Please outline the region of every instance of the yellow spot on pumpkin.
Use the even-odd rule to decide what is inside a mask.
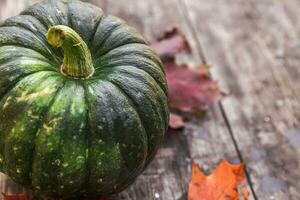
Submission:
[[[8,97],[7,100],[6,99],[4,106],[3,104],[3,109],[4,109],[8,106],[11,99],[11,97]]]
[[[103,181],[102,177],[101,179],[100,177],[97,181],[98,183],[102,183]]]
[[[69,163],[63,163],[63,167],[68,167],[69,165]]]
[[[53,162],[58,166],[59,166],[61,162],[59,159],[57,159]]]
[[[85,152],[87,158],[89,155],[89,149],[87,148]]]
[[[58,118],[54,118],[48,123],[51,124],[56,124],[60,119],[61,121],[62,117],[56,117]]]
[[[80,43],[76,43],[78,44],[74,44],[73,47],[80,46],[82,44]]]
[[[76,161],[80,161],[78,162],[83,161],[85,160],[85,157],[83,156],[77,156],[76,159]]]
[[[47,125],[48,124],[43,124],[43,128],[46,129],[47,132],[50,132],[53,128]]]
[[[18,149],[17,145],[16,147],[15,145],[13,148],[14,151],[17,151]]]
[[[38,92],[25,95],[26,94],[21,95],[21,97],[17,97],[17,101],[25,101],[39,97],[44,96],[44,95],[52,93],[55,90],[52,88],[46,87],[48,88],[46,88],[43,90]]]
[[[33,119],[39,119],[39,116],[35,115],[33,115],[31,110],[30,109],[27,113],[28,117],[32,118]]]

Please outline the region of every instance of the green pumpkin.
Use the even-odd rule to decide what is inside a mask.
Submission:
[[[14,181],[41,194],[53,197],[76,198],[85,196],[92,197],[111,194],[122,190],[132,183],[152,159],[166,131],[168,123],[167,88],[163,66],[159,58],[147,44],[141,35],[123,21],[113,16],[104,15],[101,9],[90,4],[72,0],[47,0],[30,7],[18,16],[7,19],[0,27],[0,170],[11,177]]]

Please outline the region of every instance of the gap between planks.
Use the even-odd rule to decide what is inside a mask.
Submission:
[[[194,40],[197,42],[196,46],[200,59],[201,57],[202,64],[208,64],[209,62],[206,57],[204,52],[204,48],[202,47],[201,42],[197,34],[197,30],[194,28],[195,24],[193,24],[192,20],[188,11],[188,9],[185,0],[176,0],[179,5],[179,7],[184,18],[190,30]],[[240,161],[244,163],[245,165],[245,170],[246,178],[249,184],[250,189],[254,199],[256,200],[258,199],[253,188],[251,177],[247,169],[247,164],[245,163],[235,137],[231,126],[226,115],[223,104],[221,99],[217,104],[221,112],[227,127],[228,131],[233,142],[238,156]]]
[[[214,74],[222,84],[232,90],[232,94],[222,101],[223,108],[244,159],[249,168],[255,191],[259,199],[291,199],[295,200],[300,198],[299,167],[299,134],[299,112],[300,108],[299,89],[299,72],[300,57],[296,56],[299,51],[299,44],[297,36],[300,31],[300,24],[296,13],[300,6],[298,1],[282,1],[270,0],[262,1],[254,0],[248,1],[238,0],[214,1],[200,0],[196,2],[191,0],[186,0],[190,17],[193,22],[197,32],[197,37],[201,38],[202,43],[209,61],[215,63]]]

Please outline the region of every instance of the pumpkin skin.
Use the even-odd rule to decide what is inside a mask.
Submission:
[[[24,11],[18,16],[7,19],[0,27],[0,170],[9,176],[16,182],[41,194],[52,197],[77,198],[84,196],[93,197],[111,194],[118,192],[130,185],[152,160],[168,126],[167,88],[163,66],[159,58],[136,31],[121,20],[115,17],[105,15],[100,8],[87,3],[71,0],[49,0],[36,4]],[[95,69],[94,75],[87,79],[75,79],[60,73],[60,67],[63,61],[64,53],[62,49],[51,46],[45,36],[49,28],[56,25],[66,25],[78,33],[87,45],[91,53],[93,65]]]

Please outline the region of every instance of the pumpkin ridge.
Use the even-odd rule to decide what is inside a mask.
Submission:
[[[63,78],[62,86],[58,88],[55,94],[47,107],[48,108],[45,108],[44,112],[41,113],[41,118],[40,123],[37,127],[37,128],[34,139],[34,146],[31,154],[29,159],[31,160],[30,165],[30,172],[28,173],[32,174],[33,170],[33,166],[34,160],[36,156],[36,152],[37,153],[35,149],[36,147],[36,140],[38,131],[39,131],[43,124],[48,113],[55,101],[57,96],[64,86],[66,82]],[[32,187],[32,181],[31,177],[29,175],[30,181],[30,187]]]
[[[44,27],[46,31],[45,33],[45,35],[47,31],[50,26],[43,20],[36,15],[32,12],[29,10],[24,10],[24,11],[20,13],[20,15],[29,16],[33,17],[35,19]],[[53,52],[56,52],[56,55],[61,55],[61,51],[60,53],[59,50],[54,49],[56,48],[52,48]],[[60,63],[60,60],[56,59],[58,58],[54,56],[52,56],[52,53],[51,55],[54,59],[57,64]],[[60,2],[62,2],[66,5],[63,1]]]
[[[113,31],[117,30],[119,28],[124,24],[120,23],[118,24],[117,24],[111,27],[103,37],[101,42],[96,46],[91,49],[91,51],[94,59],[94,57],[100,57],[97,55],[101,49],[101,47],[109,37]],[[107,15],[103,15],[103,16],[99,24],[98,25],[93,39],[95,39],[95,36],[100,25],[103,21],[105,18],[110,17],[112,16]],[[96,51],[96,52],[93,51],[97,50]]]
[[[25,15],[23,16],[27,15],[30,16],[34,18],[38,21],[39,21],[41,25],[43,25],[46,30],[48,29],[48,25],[40,19],[38,18],[36,18],[38,17],[32,14],[34,13],[29,12],[26,10],[22,12],[21,11],[20,15]]]
[[[43,72],[54,72],[56,71],[44,70],[39,70],[41,71],[36,71],[31,73],[20,75],[21,76],[17,78],[16,81],[11,84],[11,86],[10,86],[3,92],[3,96],[1,96],[2,94],[0,93],[0,101],[13,90],[18,83],[28,76],[32,75],[36,73]]]
[[[92,46],[92,42],[94,41],[96,33],[98,29],[98,28],[102,21],[105,16],[104,13],[97,21],[96,25],[95,26],[91,37],[87,44],[89,48]]]
[[[57,1],[49,0],[50,3],[48,4],[52,5],[50,6],[56,10],[60,10],[59,7],[55,6],[58,4],[54,3]],[[60,16],[58,17],[57,18],[59,22],[59,24],[61,24],[62,26],[63,22],[61,19],[63,17]],[[59,1],[62,2],[66,7],[66,3],[63,1]],[[55,13],[58,14],[59,14],[59,12]]]
[[[46,41],[47,40],[43,41],[38,37],[37,37],[35,33],[31,32],[33,31],[27,28],[22,26],[12,25],[3,25],[5,26],[1,26],[1,28],[6,27],[8,28],[13,27],[20,29],[26,30],[27,31],[33,34],[31,35],[39,42],[40,46],[41,46],[50,54],[46,56],[44,55],[42,55],[46,58],[50,56],[49,55],[58,63],[60,62],[57,60],[57,56],[54,56],[52,51],[53,50],[49,49],[49,46]],[[41,53],[40,51],[39,53]]]
[[[30,31],[34,34],[37,34],[31,31],[33,30],[30,30],[27,26],[26,28],[23,24],[17,23],[14,21],[13,22],[17,24],[14,24],[10,21],[8,21],[6,20],[2,26],[0,27],[5,27],[16,26],[21,27]],[[45,26],[39,22],[41,21],[39,21],[34,17],[30,15],[20,15],[17,17],[27,17],[25,16],[31,17],[36,20],[42,25]],[[43,36],[41,32],[36,32],[41,36]],[[8,20],[11,20],[10,17]]]
[[[96,57],[100,57],[98,58],[105,56],[106,55],[115,49],[122,47],[124,47],[128,45],[138,44],[142,44],[147,45],[145,43],[141,42],[134,41],[136,42],[131,42],[124,44],[122,44],[113,48],[114,49],[110,49],[104,52],[103,52],[99,55]]]
[[[123,56],[131,56],[133,53],[136,56],[142,57],[145,61],[145,62],[149,62],[146,64],[150,66],[156,65],[155,68],[158,68],[155,70],[158,70],[163,73],[164,73],[164,71],[158,62],[157,62],[152,59],[151,59],[143,54],[140,55],[136,52],[126,52],[121,55]],[[103,60],[108,60],[110,59],[106,57],[111,57],[115,55],[110,55],[110,53],[114,53],[112,51],[102,57],[97,59],[95,63],[95,69],[100,69],[102,67],[106,67],[108,65],[109,68],[111,66],[109,65],[114,65],[119,61],[120,63],[121,58],[119,58],[119,60],[112,61],[107,64],[103,64]],[[151,62],[153,63],[150,63]]]
[[[9,27],[14,27],[12,26],[23,28],[29,31],[34,35],[38,35],[37,37],[45,41],[43,42],[51,49],[49,49],[52,53],[53,51],[55,55],[59,55],[60,58],[62,55],[62,54],[59,50],[48,45],[47,40],[45,38],[45,33],[42,33],[42,31],[33,32],[35,31],[30,28],[30,27],[23,26],[25,25],[16,21],[5,21],[4,24],[4,26]],[[20,15],[17,17],[30,17],[38,22],[40,26],[46,26],[43,24],[36,18],[31,15]],[[46,29],[45,29],[46,31],[48,30]],[[35,25],[37,24],[32,24]]]
[[[161,108],[157,109],[154,109],[158,106],[154,104],[153,100],[152,100],[147,96],[144,97],[149,101],[149,102],[152,108],[155,115],[159,117],[160,123],[162,123],[164,124],[164,128],[162,129],[167,130],[168,116],[165,121],[163,118],[165,116],[169,114],[165,113],[160,113]],[[108,79],[109,81],[114,83],[121,87],[122,83],[123,82],[119,81],[117,77],[108,76]],[[150,154],[146,162],[146,166],[152,158]],[[153,153],[157,151],[154,149],[152,149],[152,156],[156,154]],[[143,121],[141,122],[146,123],[148,122],[143,120]],[[163,111],[161,112],[167,112],[167,110]],[[128,96],[131,96],[129,93]],[[122,76],[124,76],[123,74]],[[163,104],[162,106],[164,106]],[[126,93],[127,95],[127,92]],[[161,139],[160,140],[161,142]]]
[[[31,49],[18,46],[8,45],[7,45],[0,46],[0,68],[0,69],[4,67],[2,65],[7,65],[11,63],[15,65],[19,64],[14,62],[15,61],[19,61],[19,62],[23,60],[32,60],[37,61],[41,64],[49,65],[54,71],[57,71],[57,68],[55,66],[56,64],[52,62],[48,59],[43,56],[43,55],[36,51]],[[45,67],[45,70],[50,69],[49,67]],[[13,54],[13,53],[17,54],[12,57],[11,54]]]
[[[96,126],[95,128],[96,123],[95,119],[96,119],[93,115],[92,107],[94,102],[90,98],[91,90],[96,91],[97,91],[97,87],[93,84],[99,81],[102,87],[102,84],[112,84],[108,81],[103,80],[99,80],[95,82],[94,81],[84,82],[85,83],[87,98],[89,113],[89,117],[90,131],[90,135],[94,135],[98,133]],[[89,179],[87,179],[87,181],[85,185],[85,192],[87,192],[93,195],[102,194],[102,195],[107,194],[108,194],[108,190],[112,190],[112,183],[115,183],[116,176],[115,174],[109,175],[112,177],[109,183],[105,185],[102,186],[104,187],[95,188],[95,186],[90,185],[92,184],[96,184],[90,181],[94,179],[95,179],[95,175],[93,178],[93,173],[92,169],[97,170],[93,165],[89,165]],[[120,149],[118,144],[114,141],[113,134],[107,134],[109,135],[109,139],[106,138],[101,136],[103,134],[99,133],[101,137],[99,137],[103,142],[104,146],[108,147],[108,145],[113,145],[112,150],[117,150],[118,155],[116,156],[120,156]],[[89,160],[96,161],[91,158],[92,157],[92,153],[96,153],[94,152],[98,150],[93,147],[96,147],[92,145],[93,141],[91,137],[89,137],[90,146],[89,147],[91,154],[89,154],[89,159]],[[119,162],[119,158],[116,162],[113,162],[115,165],[111,167],[118,169],[116,170],[120,170],[120,167],[122,167]],[[105,179],[107,178],[107,169],[103,167],[104,171]],[[109,153],[113,153],[106,150],[108,149],[103,149],[100,151],[104,151]],[[96,160],[102,162],[103,162],[104,157],[101,158],[101,160]],[[115,161],[116,157],[114,157],[111,161]],[[94,163],[95,165],[96,167],[96,163]],[[94,157],[95,159],[95,154]],[[95,174],[98,175],[100,174]]]
[[[28,9],[25,10],[20,13],[20,15],[29,15],[35,18],[44,26],[46,30],[51,26],[55,25],[55,22],[53,23],[52,24],[51,20],[47,21],[44,21],[44,19],[40,18],[40,14],[42,13],[37,13],[33,12],[37,9],[40,12],[42,8],[42,12],[44,12],[48,14],[51,14],[54,9],[59,10],[60,10],[62,14],[63,12],[59,7],[55,6],[54,2],[60,2],[65,5],[69,2],[66,2],[62,0],[45,0],[42,2],[46,4],[49,3],[48,5],[52,5],[45,10],[45,7],[36,7],[39,6],[43,3],[38,3],[37,3],[33,5]],[[60,13],[56,12],[55,12],[58,16],[59,17],[55,16],[55,17],[59,23],[64,24],[64,23],[59,19],[64,17],[62,15],[58,15]],[[53,10],[51,10],[49,12],[49,8]]]
[[[24,181],[23,184],[25,183],[25,187],[26,186],[28,187],[30,184],[29,185],[30,181],[30,175],[29,177],[30,170],[25,172],[27,173],[25,174],[29,174],[28,175],[25,180],[22,181]],[[6,143],[5,141],[3,147],[3,152],[1,152],[4,156],[4,161],[6,158],[4,152],[6,151],[7,147]],[[58,76],[54,73],[50,74],[49,73],[46,77],[46,79],[53,78],[51,77]],[[7,139],[10,135],[10,134],[6,134],[3,139],[4,141],[8,140]],[[45,74],[45,71],[41,71],[41,72]],[[17,180],[14,180],[14,177],[10,177],[15,181]],[[38,129],[39,124],[38,126],[37,124],[36,128]],[[8,98],[11,96],[7,94]],[[32,132],[36,132],[35,130]],[[4,170],[6,171],[5,167]],[[35,74],[37,73],[32,73]],[[12,132],[10,132],[11,133],[12,135]],[[29,169],[31,168],[30,166]],[[41,112],[43,112],[42,110]],[[53,98],[54,100],[54,97]],[[31,165],[31,162],[30,163]]]
[[[0,47],[7,46],[13,46],[20,47],[32,50],[40,54],[46,58],[48,56],[44,55],[44,53],[37,49],[29,47],[30,46],[23,45],[18,43],[8,42],[9,43],[1,44],[0,43]]]
[[[70,10],[69,3],[65,3],[65,4],[67,8],[67,15],[66,13],[67,17],[68,24],[67,25],[72,28],[74,27],[73,24],[72,20],[71,16],[72,18]],[[48,26],[47,30],[49,28]]]
[[[85,120],[86,120],[87,124],[86,126],[87,128],[86,140],[87,150],[88,148],[86,155],[85,162],[85,176],[82,187],[79,191],[85,190],[86,185],[89,183],[90,174],[90,160],[89,155],[91,143],[90,141],[91,139],[89,135],[92,129],[90,118],[90,108],[89,104],[87,88],[85,82],[81,82],[83,83],[81,84],[84,90],[84,94],[86,107],[87,111],[86,116],[87,116]]]
[[[48,109],[47,113],[43,116],[44,119],[47,115],[47,114],[51,108],[55,101],[57,96],[59,93],[63,88],[67,81],[66,80],[63,84],[63,86],[56,91],[56,94],[55,94],[53,99],[48,108]],[[59,139],[59,143],[58,141],[59,146],[58,148],[59,150],[57,151],[61,152],[62,146],[62,135]],[[57,181],[58,185],[61,185],[61,179],[58,179]],[[64,195],[58,191],[59,196],[60,196]],[[41,120],[44,122],[45,119]],[[61,154],[58,156],[61,157]],[[33,163],[32,161],[31,163]]]
[[[103,59],[107,59],[104,57],[111,56],[109,55],[112,51],[116,50],[120,50],[120,48],[125,47],[127,45],[132,46],[130,45],[135,45],[139,46],[140,45],[146,47],[146,49],[152,53],[155,53],[155,58],[152,56],[154,55],[150,56],[149,57],[148,53],[142,52],[137,52],[139,51],[133,52],[125,52],[121,55],[124,56],[129,55],[134,53],[136,55],[141,56],[152,61],[153,62],[158,65],[158,66],[165,75],[165,71],[163,65],[160,60],[158,56],[147,44],[139,43],[126,43],[126,45],[120,46],[113,49],[112,49],[104,55],[101,55],[101,57],[99,57],[93,62],[95,62],[95,66],[100,65],[99,60]],[[98,66],[97,68],[99,68]]]
[[[147,74],[154,79],[154,81],[158,84],[160,88],[164,93],[167,96],[168,95],[166,90],[167,90],[165,86],[164,88],[162,81],[157,80],[157,78],[153,76],[147,71],[137,66],[135,66],[131,64],[132,65],[127,65],[126,66],[131,68],[131,67],[135,69],[138,69],[143,71]],[[112,69],[122,67],[126,65],[123,65],[120,64],[118,65],[111,66],[111,68],[105,67],[107,68],[102,68],[100,69],[103,69],[104,72],[105,69],[109,70],[107,69]],[[95,68],[96,70],[99,69],[99,68]],[[150,67],[148,66],[148,68],[152,68]],[[163,81],[165,81],[164,79]]]
[[[162,88],[161,89],[158,83],[157,83],[153,77],[149,75],[149,76],[156,85],[158,85],[158,88],[162,90],[161,91],[167,98],[167,93],[166,95]],[[165,122],[164,123],[167,130],[168,123],[169,122],[162,119],[168,116],[165,116],[166,111],[165,113],[163,110],[161,110],[164,116],[164,117],[160,119]],[[136,80],[136,75],[140,76],[140,74],[131,71],[131,74],[129,75],[133,76],[128,78],[135,78]],[[124,65],[126,66],[120,66],[116,67],[116,69],[127,70],[122,67],[127,67],[132,68],[132,66],[128,65]],[[156,88],[153,88],[152,84],[146,84],[154,91],[156,91]],[[135,70],[140,71],[143,73],[149,74],[147,72],[141,69],[136,69],[135,67]],[[108,69],[107,71],[116,72],[115,70],[111,68],[112,69]],[[156,100],[160,103],[162,103],[163,100],[159,99]],[[120,72],[124,74],[124,71],[117,71],[119,74]],[[153,107],[156,107],[156,105],[154,105],[153,106],[152,101],[150,101]],[[109,80],[113,82],[115,81],[113,80]],[[159,112],[156,113],[159,114]],[[160,107],[159,110],[161,109]],[[127,75],[126,77],[128,77]]]
[[[109,81],[107,81],[111,84],[127,99],[128,99],[130,105],[134,110],[136,113],[138,117],[138,119],[142,128],[144,131],[145,134],[146,132],[146,130],[143,124],[139,113],[136,108],[134,104],[134,102],[130,96],[128,95],[127,94],[125,91],[116,84],[113,82]],[[148,143],[147,135],[145,135],[145,139],[147,140]]]
[[[154,105],[153,104],[153,103],[150,99],[149,101],[152,107],[156,106]],[[150,144],[150,140],[148,139],[147,140],[148,146],[152,146]],[[160,116],[158,112],[156,111],[158,110],[153,111],[155,112],[155,114]],[[126,95],[132,99],[129,94],[128,94],[124,91]],[[147,160],[145,160],[144,168],[147,164]],[[111,80],[112,83],[116,84],[118,83],[116,83],[112,81]],[[148,156],[149,158],[149,154],[147,151]],[[147,134],[147,138],[148,138],[148,134]],[[134,102],[136,101],[131,100]],[[146,123],[145,120],[144,123]],[[149,134],[150,136],[151,134],[152,133]],[[134,104],[136,104],[135,102]],[[147,133],[147,130],[146,132]],[[148,150],[149,152],[149,149]]]
[[[28,57],[24,55],[15,55],[17,56],[6,58],[8,59],[1,59],[0,57],[0,65],[1,65],[8,63],[14,60],[15,59],[28,58],[33,59],[38,61],[43,62],[49,65],[53,66],[56,64],[49,62],[50,60],[45,59],[44,61],[42,58],[34,57]],[[55,68],[53,67],[53,69],[57,69]],[[1,66],[0,67],[1,69]]]
[[[144,134],[144,137],[147,142],[147,148],[145,158],[143,164],[143,166],[145,165],[147,154],[148,156],[148,150],[149,142],[147,132],[142,122],[142,120],[138,111],[135,106],[135,104],[132,98],[121,88],[116,84],[113,82],[109,81],[116,89],[120,91],[122,95],[124,95],[125,98],[128,99],[129,103],[136,113],[137,115],[141,126],[144,131],[140,134]],[[131,176],[135,176],[135,174],[138,174],[145,168],[143,167],[138,171],[136,172]],[[126,162],[124,162],[127,169],[130,170],[130,169],[126,164]],[[124,152],[120,151],[121,152],[121,156],[123,157],[123,153]],[[122,180],[125,181],[127,180]]]

